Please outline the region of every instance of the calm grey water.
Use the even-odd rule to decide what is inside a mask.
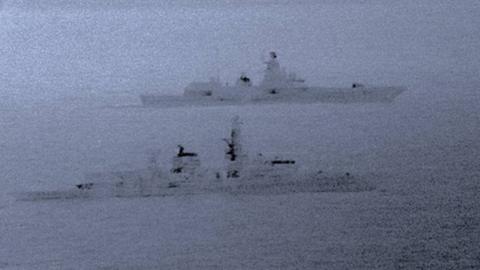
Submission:
[[[4,190],[0,212],[2,229],[0,255],[2,268],[11,269],[65,268],[76,269],[153,269],[164,268],[293,269],[297,268],[318,269],[452,268],[479,268],[478,234],[480,217],[478,199],[480,168],[477,158],[480,152],[478,138],[478,108],[465,105],[477,103],[464,98],[452,99],[463,104],[458,106],[437,97],[432,105],[430,98],[424,99],[413,90],[392,104],[374,105],[293,105],[258,107],[229,107],[161,110],[136,107],[114,107],[40,108],[33,113],[29,111],[5,111],[15,122],[4,121],[3,144],[2,166]],[[367,175],[377,188],[374,192],[270,195],[261,196],[202,195],[190,197],[56,201],[25,203],[12,201],[9,192],[28,190],[65,188],[82,180],[85,172],[146,167],[149,151],[160,149],[166,169],[177,143],[183,143],[200,152],[205,166],[219,166],[223,158],[221,138],[227,137],[230,115],[240,115],[243,121],[246,148],[252,155],[255,151],[278,152],[298,159],[302,164],[333,172],[348,171],[355,175]]]

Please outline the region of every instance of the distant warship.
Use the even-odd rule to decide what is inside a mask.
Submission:
[[[271,52],[269,60],[265,62],[266,66],[263,78],[259,85],[254,85],[249,77],[244,73],[241,74],[233,86],[223,85],[218,78],[212,78],[206,82],[192,82],[185,88],[182,96],[168,96],[157,94],[144,94],[140,96],[142,104],[146,106],[172,107],[183,106],[204,106],[227,105],[254,104],[283,103],[318,103],[322,102],[331,103],[359,103],[382,102],[391,102],[399,95],[406,90],[404,87],[388,86],[369,86],[359,83],[352,83],[351,87],[345,88],[317,87],[309,87],[305,84],[305,80],[297,77],[295,73],[287,73],[285,69],[280,66],[275,52]]]

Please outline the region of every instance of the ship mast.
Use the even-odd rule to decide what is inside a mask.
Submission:
[[[241,141],[241,124],[239,116],[235,116],[232,120],[232,128],[230,134],[230,138],[223,140],[226,142],[227,146],[225,153],[225,157],[228,163],[227,174],[227,178],[236,178],[240,177],[240,172],[243,166],[244,161],[246,156],[243,152]]]

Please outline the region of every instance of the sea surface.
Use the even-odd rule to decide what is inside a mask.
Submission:
[[[2,178],[0,266],[5,269],[154,269],[162,268],[246,269],[387,269],[435,268],[472,269],[480,267],[478,242],[480,219],[479,211],[480,165],[477,158],[480,154],[478,107],[475,94],[459,88],[460,93],[471,96],[445,99],[440,95],[424,99],[413,88],[391,104],[333,105],[329,104],[157,109],[138,106],[74,106],[40,107],[34,110],[7,110],[2,113]],[[142,168],[146,167],[151,154],[159,154],[162,166],[168,171],[177,143],[199,153],[204,166],[222,166],[224,146],[221,138],[228,137],[230,122],[233,115],[241,116],[245,148],[251,155],[259,152],[296,159],[303,166],[335,173],[348,172],[355,176],[368,175],[375,191],[352,193],[299,193],[259,196],[222,194],[157,198],[111,199],[22,202],[14,201],[14,193],[19,191],[64,189],[86,180],[85,173]]]

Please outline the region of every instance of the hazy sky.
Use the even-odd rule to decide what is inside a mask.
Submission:
[[[152,0],[134,1],[121,0],[113,1],[57,1],[49,0],[33,1],[7,1],[1,14],[0,38],[1,66],[0,74],[3,84],[2,95],[32,98],[112,92],[127,92],[136,93],[158,91],[169,93],[180,93],[185,85],[194,80],[203,80],[218,73],[223,80],[233,81],[243,70],[258,82],[263,68],[261,60],[271,50],[277,50],[281,61],[291,70],[306,78],[309,85],[348,85],[352,80],[382,84],[409,84],[420,79],[454,77],[474,79],[478,69],[480,40],[478,33],[480,6],[479,1],[299,1],[164,1],[160,4]]]

